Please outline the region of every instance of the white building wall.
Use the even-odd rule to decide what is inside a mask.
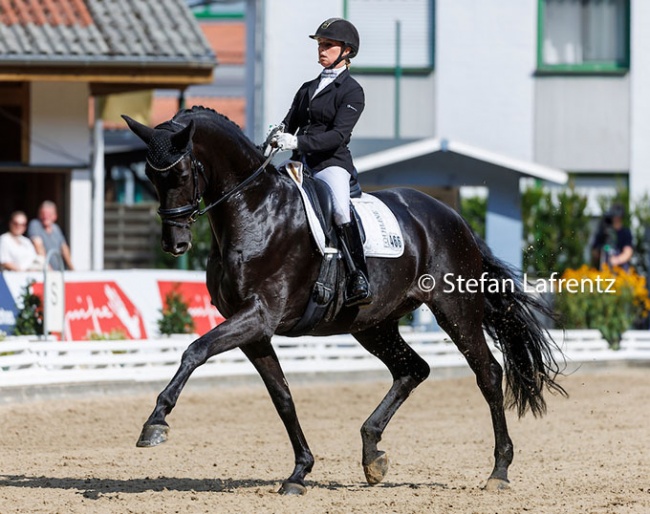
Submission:
[[[463,142],[513,157],[576,171],[624,172],[629,168],[632,197],[637,197],[650,190],[650,102],[650,61],[646,56],[650,43],[650,34],[645,28],[650,22],[650,1],[631,0],[631,63],[629,73],[616,77],[585,77],[536,76],[538,0],[436,0],[435,69],[431,76],[402,77],[401,136],[405,138],[440,137]],[[256,74],[264,80],[257,84],[259,99],[255,106],[257,123],[255,139],[261,140],[269,126],[278,123],[285,115],[296,89],[305,81],[315,77],[320,70],[315,57],[316,48],[307,38],[325,18],[343,15],[344,0],[325,0],[309,3],[299,0],[248,0],[249,7],[255,7],[261,31],[255,35],[259,42],[257,53],[249,53],[263,69]],[[358,74],[357,78],[366,91],[366,110],[355,130],[354,138],[391,138],[394,134],[394,77]]]
[[[323,21],[331,17],[343,17],[343,0],[321,0],[317,2],[306,2],[302,0],[274,0],[271,2],[257,1],[257,16],[263,16],[263,23],[256,25],[263,31],[254,35],[262,38],[262,44],[258,46],[258,61],[261,67],[256,71],[263,74],[260,95],[262,104],[255,106],[262,121],[259,128],[263,133],[253,135],[256,141],[262,141],[270,125],[277,125],[286,115],[296,92],[303,83],[317,77],[323,68],[318,64],[317,43],[309,38]]]
[[[435,74],[425,76],[403,77],[401,82],[400,119],[400,134],[402,138],[427,138],[436,136]]]
[[[250,76],[255,77],[247,83],[247,102],[250,107],[246,125],[255,127],[246,131],[256,141],[262,141],[269,127],[280,122],[286,114],[296,91],[303,83],[316,77],[322,69],[317,60],[317,46],[307,37],[315,32],[321,22],[331,17],[343,17],[344,0],[325,0],[307,3],[302,0],[275,0],[271,3],[260,0],[248,0],[247,7],[248,40],[247,55]],[[354,131],[354,138],[392,138],[395,134],[395,78],[390,75],[370,75],[356,74],[355,78],[364,88],[366,95],[366,108]],[[435,136],[434,74],[423,76],[401,76],[400,136],[404,138],[422,138]],[[361,33],[361,53],[365,44]],[[386,52],[392,52],[393,48],[386,48]],[[354,59],[351,66],[354,75]]]
[[[70,227],[69,242],[72,260],[76,270],[81,271],[91,270],[92,232],[92,220],[93,216],[92,199],[92,183],[90,170],[73,170],[71,175],[70,188],[70,197],[72,201],[70,208]]]
[[[92,202],[91,176],[88,168],[91,151],[88,105],[89,94],[88,85],[84,83],[58,82],[34,82],[31,88],[31,121],[30,164],[34,166],[55,166],[71,168],[70,194],[71,206],[57,206],[61,209],[68,209],[70,226],[69,241],[73,263],[77,270],[89,270],[91,265],[91,236]]]
[[[88,127],[88,102],[89,92],[87,83],[59,82],[34,82],[31,87],[30,152],[30,165],[78,167],[88,165],[90,152],[90,133]]]
[[[623,172],[629,169],[630,113],[629,76],[614,77],[591,76],[584,77],[550,76],[537,78],[536,85],[535,160],[542,164],[573,171]]]
[[[366,100],[365,110],[354,130],[354,138],[391,138],[396,136],[395,117],[398,110],[400,119],[399,132],[399,138],[427,138],[436,136],[435,95],[435,73],[425,75],[403,75],[400,80],[400,103],[397,109],[395,105],[396,80],[394,76],[388,75],[370,75],[358,74],[354,76],[364,89]],[[354,60],[351,72],[354,74]]]
[[[646,0],[631,0],[631,31],[630,96],[631,101],[630,118],[630,169],[629,182],[631,198],[637,200],[650,193],[650,60],[648,54],[650,47],[650,32],[648,28],[650,21],[650,3]]]
[[[522,159],[533,160],[533,139],[534,73],[536,66],[537,17],[537,0],[436,0],[436,103],[437,131],[439,136]]]

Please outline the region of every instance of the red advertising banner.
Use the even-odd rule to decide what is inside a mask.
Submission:
[[[165,306],[165,298],[169,292],[175,289],[182,297],[188,306],[188,310],[194,321],[196,333],[202,335],[225,320],[219,312],[211,303],[210,295],[204,282],[187,282],[161,281],[157,281],[162,305]]]
[[[121,332],[126,339],[147,339],[147,335],[144,322],[141,314],[115,281],[95,281],[93,282],[66,282],[65,287],[65,322],[66,340],[87,340],[94,334],[108,334]],[[33,293],[43,298],[43,283],[35,283]]]

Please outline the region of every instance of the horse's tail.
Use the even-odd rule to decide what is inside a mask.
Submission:
[[[477,240],[483,259],[483,272],[487,273],[486,279],[496,279],[502,286],[499,292],[485,292],[484,329],[503,353],[506,378],[506,407],[511,408],[517,407],[518,416],[522,417],[529,408],[535,416],[542,416],[546,411],[546,403],[543,396],[544,388],[567,397],[566,391],[555,381],[561,370],[555,358],[554,351],[563,356],[561,351],[535,313],[555,319],[553,311],[541,300],[527,293],[523,284],[516,271],[493,255],[486,243],[477,236]]]

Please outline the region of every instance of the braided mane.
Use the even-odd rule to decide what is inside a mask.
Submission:
[[[241,127],[225,115],[220,113],[214,109],[203,106],[191,106],[193,107],[180,110],[169,120],[159,125],[157,128],[174,132],[178,130],[178,126],[185,126],[189,123],[189,119],[195,118],[197,120],[202,119],[206,122],[211,123],[218,127],[237,135],[238,144],[243,151],[252,152],[258,159],[261,153],[261,148],[259,147],[245,135]]]
[[[225,115],[215,110],[215,109],[203,106],[196,106],[196,105],[189,108],[183,109],[177,112],[173,117],[171,121],[176,121],[177,118],[186,115],[195,115],[207,112],[217,115],[217,117],[228,124],[232,125],[241,131],[242,129],[237,123],[233,121]]]

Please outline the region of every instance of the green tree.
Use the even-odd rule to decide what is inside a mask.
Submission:
[[[487,208],[487,197],[474,196],[461,199],[460,209],[462,217],[466,220],[474,231],[483,239],[485,239],[486,229],[485,231]]]
[[[586,210],[587,198],[576,191],[573,185],[554,193],[546,188],[537,186],[525,190],[522,194],[522,211],[524,238],[523,258],[525,271],[532,275],[547,277],[553,272],[561,273],[568,268],[577,268],[584,263],[588,249],[590,233],[589,228],[590,220]]]

